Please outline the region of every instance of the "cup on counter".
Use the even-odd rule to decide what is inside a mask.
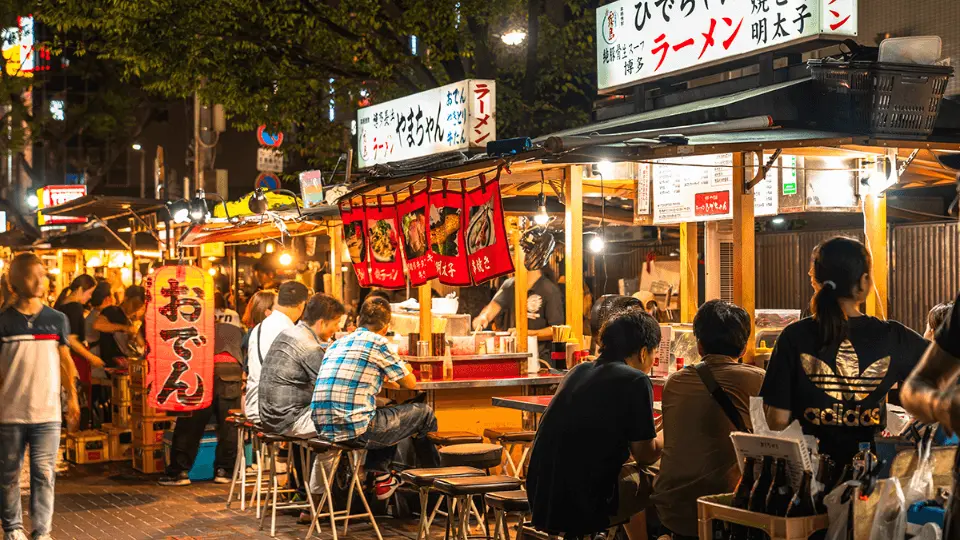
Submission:
[[[552,341],[551,358],[554,368],[562,371],[568,369],[567,358],[567,343],[560,341]]]
[[[565,352],[565,362],[569,369],[575,367],[578,362],[578,353],[580,349],[579,345],[576,343],[567,342]]]
[[[501,343],[502,353],[509,354],[516,353],[516,336],[503,336],[501,339]]]
[[[537,336],[528,336],[527,347],[528,356],[527,371],[528,374],[537,374],[540,368],[539,361],[539,344]]]
[[[422,340],[416,341],[416,356],[421,357],[426,357],[430,356],[430,342]]]
[[[437,356],[440,357],[446,355],[446,346],[445,333],[435,333],[431,335],[432,345],[432,350],[433,356]]]
[[[417,354],[415,355],[420,356],[419,351],[418,344],[420,341],[420,336],[419,332],[412,332],[407,335],[408,341],[408,346],[409,354],[412,355]]]
[[[432,364],[429,362],[422,362],[419,366],[419,380],[425,382],[432,381],[433,377],[432,368]],[[425,342],[419,342],[422,343],[427,343]]]

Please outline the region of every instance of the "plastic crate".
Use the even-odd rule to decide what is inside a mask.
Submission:
[[[132,412],[131,403],[127,402],[128,403],[113,403],[111,411],[112,412],[111,419],[112,424],[117,427],[130,427],[131,425]]]
[[[147,361],[143,359],[130,359],[128,362],[128,371],[130,379],[130,385],[133,390],[140,389],[147,389],[149,382],[148,376],[149,368]]]
[[[813,101],[816,105],[818,127],[873,135],[913,139],[926,138],[933,130],[947,83],[953,72],[953,67],[856,61],[821,60],[808,60],[808,67],[815,82],[816,95]]]
[[[66,457],[67,461],[77,464],[100,463],[105,462],[109,460],[109,446],[107,434],[101,431],[93,430],[88,430],[80,432],[68,434],[66,438]]]
[[[165,457],[163,445],[141,446],[133,446],[133,469],[148,474],[160,473],[164,471],[165,467]]]
[[[164,440],[164,433],[173,428],[173,420],[165,418],[140,418],[133,424],[133,443],[139,446],[146,446],[162,444]]]
[[[149,399],[149,392],[145,389],[134,387],[131,394],[132,399],[131,410],[133,420],[135,421],[140,418],[161,418],[167,416],[165,412],[150,406]]]
[[[131,379],[129,375],[114,374],[112,381],[112,402],[117,403],[129,403],[131,399]]]
[[[808,539],[814,532],[827,529],[829,525],[829,520],[826,514],[807,517],[789,518],[778,517],[731,507],[728,503],[732,502],[733,494],[715,495],[698,498],[699,540],[713,540],[713,521],[717,520],[759,529],[765,532],[771,540],[785,539],[790,540]]]
[[[105,427],[103,430],[108,436],[109,459],[112,461],[128,461],[132,459],[133,442],[132,431],[126,428],[116,428],[110,427],[109,429]]]

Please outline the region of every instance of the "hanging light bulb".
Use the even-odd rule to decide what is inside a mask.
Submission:
[[[216,276],[218,272],[216,267],[212,267],[208,269],[208,274],[213,277],[215,277]]]
[[[279,263],[283,266],[288,266],[292,263],[293,259],[292,255],[287,252],[283,252],[279,257]]]
[[[190,210],[189,203],[185,200],[179,200],[177,201],[172,201],[167,203],[167,208],[172,220],[177,224],[190,222]]]
[[[545,226],[549,221],[549,217],[547,213],[546,204],[546,199],[545,195],[541,192],[538,196],[537,201],[538,210],[533,219],[535,224],[539,226]]]
[[[588,247],[592,253],[598,253],[602,252],[605,246],[605,242],[602,236],[598,234],[594,234],[588,243]]]
[[[270,254],[274,253],[275,249],[275,244],[272,242],[268,242],[265,247],[265,249],[266,253]]]

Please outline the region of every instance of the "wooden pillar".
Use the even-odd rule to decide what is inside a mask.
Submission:
[[[582,182],[583,172],[582,166],[574,165],[567,168],[564,181],[565,207],[565,258],[566,324],[571,327],[571,335],[578,343],[582,343],[583,333],[583,289],[584,285],[583,268],[583,186]]]
[[[680,323],[692,323],[698,307],[698,244],[697,240],[698,226],[696,222],[680,223]]]
[[[733,214],[733,276],[734,302],[745,310],[751,316],[751,320],[755,323],[755,240],[754,197],[752,192],[745,189],[747,182],[753,178],[753,163],[752,154],[737,152],[733,154],[733,192],[732,196]],[[744,363],[753,363],[755,352],[755,324],[751,324],[751,332],[744,357]]]
[[[874,284],[874,290],[867,295],[866,310],[867,315],[885,319],[887,314],[888,286],[888,253],[887,238],[886,197],[870,194],[863,197],[863,205],[867,246],[872,258],[872,277]]]
[[[342,236],[342,225],[331,225],[327,227],[331,253],[330,252],[331,282],[330,295],[344,303],[345,301],[343,291],[342,266],[343,241]]]
[[[436,354],[432,350],[432,341],[431,337],[432,333],[432,288],[430,282],[418,287],[418,300],[420,307],[420,317],[419,321],[420,331],[420,341],[426,341],[431,344],[431,354]],[[416,351],[411,351],[410,355],[416,355]]]
[[[524,255],[520,244],[521,232],[518,218],[511,218],[508,224],[511,244],[513,248],[515,272],[514,281],[516,324],[517,352],[527,352],[528,320],[526,316],[527,310],[528,287],[526,286],[527,280],[527,271],[524,265]]]

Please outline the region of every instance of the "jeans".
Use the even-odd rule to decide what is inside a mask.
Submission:
[[[35,537],[51,533],[54,507],[55,464],[60,442],[61,424],[57,422],[37,424],[0,424],[0,516],[4,533],[23,529],[21,502],[20,473],[26,445],[30,446],[30,470],[31,474],[30,513]]]
[[[191,416],[177,419],[172,439],[170,462],[166,471],[166,475],[173,476],[185,471],[189,472],[195,461],[206,426],[212,415],[217,418],[217,444],[215,456],[214,468],[232,471],[237,457],[237,429],[225,422],[229,409],[241,409],[241,386],[242,368],[237,364],[217,363],[215,369],[214,400],[208,408],[193,412]]]
[[[440,466],[440,456],[436,448],[427,438],[427,434],[437,430],[437,421],[431,407],[424,403],[409,403],[378,409],[365,432],[356,439],[368,449],[366,464],[367,470],[389,472],[391,463],[396,452],[397,444],[409,437],[413,437],[413,443],[420,467],[434,468]]]

